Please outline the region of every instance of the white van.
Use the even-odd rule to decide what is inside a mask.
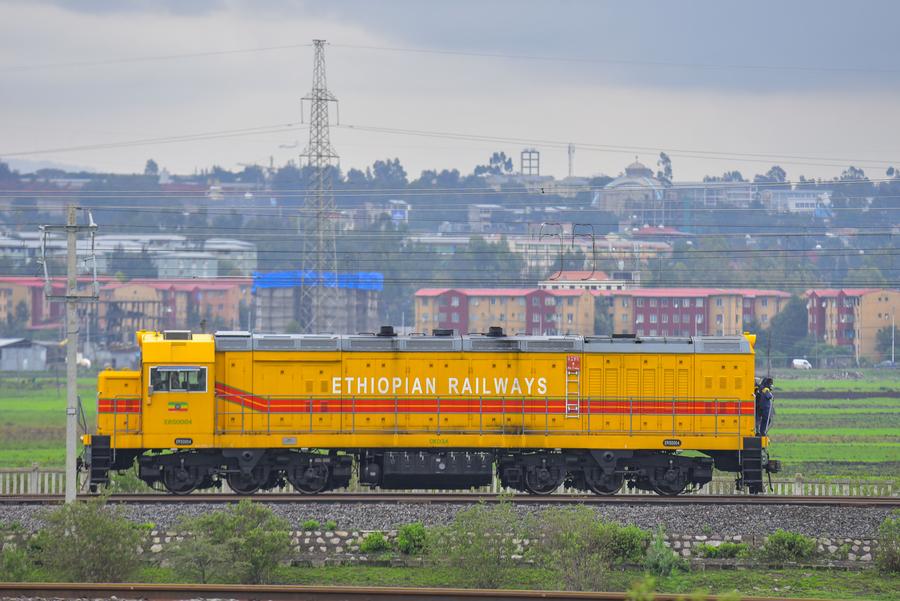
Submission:
[[[797,369],[813,369],[809,361],[805,359],[794,359],[792,362],[792,368]]]

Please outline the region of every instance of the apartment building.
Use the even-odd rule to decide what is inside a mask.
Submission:
[[[453,330],[457,333],[486,332],[490,326],[501,326],[507,333],[538,335],[574,334],[589,335],[594,332],[594,302],[590,292],[583,290],[549,290],[529,288],[430,288],[417,290],[415,297],[416,330],[425,334],[437,329]]]
[[[872,361],[881,360],[885,358],[877,350],[877,334],[879,330],[891,327],[893,317],[894,323],[900,315],[900,290],[876,288],[849,288],[845,289],[811,289],[806,292],[808,316],[808,332],[818,340],[832,346],[845,346],[852,347],[856,357]]]
[[[226,281],[214,280],[175,279],[171,280],[137,279],[126,282],[111,282],[101,288],[98,306],[97,325],[113,342],[129,342],[137,329],[198,329],[204,322],[208,330],[219,328],[239,329],[248,325],[241,322],[241,307],[248,308],[250,303],[251,280],[247,278],[237,278]]]
[[[591,291],[598,300],[599,310],[608,310],[613,324],[613,333],[649,336],[735,335],[744,331],[745,319],[752,319],[761,325],[770,321],[784,306],[790,295],[784,292],[771,290],[725,289],[709,288],[647,288],[617,291]]]

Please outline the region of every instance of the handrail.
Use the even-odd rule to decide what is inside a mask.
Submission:
[[[723,398],[690,398],[580,397],[579,418],[550,427],[550,416],[566,415],[566,396],[450,395],[427,397],[373,395],[358,397],[267,395],[263,397],[246,393],[224,393],[215,395],[216,434],[239,433],[354,433],[358,432],[399,434],[408,432],[461,433],[475,433],[467,427],[449,428],[443,424],[446,415],[460,413],[479,414],[478,433],[495,432],[510,433],[510,426],[521,434],[576,433],[590,435],[617,433],[655,433],[676,436],[695,436],[742,435],[746,429],[739,422],[724,429],[719,417],[750,417],[747,404],[753,403],[751,399]],[[679,415],[713,417],[712,431],[700,431],[696,427],[679,430],[677,420]],[[644,429],[634,424],[635,412],[654,417],[669,416],[672,426],[666,426],[658,419],[656,427]],[[629,418],[627,428],[620,422],[620,427],[606,428],[597,425],[595,417],[603,415],[623,415],[627,413]],[[359,424],[357,416],[393,414],[393,419],[383,423],[383,428]],[[431,425],[414,427],[400,417],[431,414],[437,421]],[[292,420],[287,426],[273,425],[272,415],[304,416],[300,421]],[[499,427],[487,427],[484,422],[485,415],[501,416]],[[315,418],[323,415],[340,416],[338,420],[318,426]],[[229,424],[228,416],[241,417],[239,424]],[[351,414],[349,426],[343,418],[347,413]]]

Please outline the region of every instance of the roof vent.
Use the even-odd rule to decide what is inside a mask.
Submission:
[[[446,337],[453,336],[455,330],[451,329],[432,329],[432,335],[436,337]]]
[[[504,337],[505,335],[502,327],[498,326],[489,326],[486,336],[491,337]]]
[[[176,340],[183,341],[192,339],[192,335],[190,330],[165,330],[163,333],[163,340]]]
[[[612,339],[635,339],[636,335],[632,333],[633,334],[625,334],[622,333],[618,334],[612,334]]]
[[[396,335],[393,326],[386,325],[381,326],[377,336],[382,337],[395,337]]]

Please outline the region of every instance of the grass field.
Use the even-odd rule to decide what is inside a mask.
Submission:
[[[801,473],[807,477],[884,478],[900,482],[900,398],[883,396],[900,392],[900,378],[895,373],[882,370],[865,370],[863,379],[834,380],[814,378],[776,379],[776,416],[770,433],[772,441],[771,454],[783,461],[787,475]],[[838,392],[872,394],[866,398],[840,399]],[[778,392],[785,390],[805,396],[809,398],[778,398]],[[825,391],[830,398],[822,399],[815,396]]]
[[[842,376],[841,370],[836,371],[828,370],[776,370],[773,375],[777,390],[794,392],[795,391],[808,392],[820,390],[825,391],[848,391],[874,393],[881,391],[900,392],[900,370],[859,369],[861,370],[842,370],[863,376],[858,379]]]
[[[27,467],[35,463],[44,466],[60,467],[64,464],[65,417],[66,406],[64,378],[58,391],[54,378],[38,378],[32,382],[30,378],[6,377],[0,380],[0,467]],[[93,428],[96,405],[96,378],[80,378],[79,390],[88,424]]]
[[[771,455],[783,461],[786,476],[800,473],[807,477],[873,478],[900,481],[900,398],[884,396],[884,392],[900,392],[900,377],[892,373],[888,378],[883,370],[867,370],[863,380],[830,380],[811,378],[776,380],[776,415],[771,433]],[[58,389],[55,378],[20,378],[0,375],[0,467],[26,467],[34,463],[49,467],[61,467],[64,460],[63,444],[65,429],[65,390],[62,380]],[[88,425],[93,426],[96,394],[95,377],[86,377],[79,380],[79,393],[83,401]],[[870,398],[843,399],[838,398],[816,399],[816,391],[827,389],[832,395],[837,391],[872,394]],[[785,389],[798,393],[809,392],[808,398],[778,399],[778,392]]]
[[[835,599],[900,599],[900,577],[871,570],[862,571],[806,569],[742,569],[738,570],[703,570],[675,573],[670,576],[656,579],[653,590],[663,593],[695,594],[693,598],[704,598],[698,592],[721,594],[737,591],[743,595]],[[345,586],[465,587],[469,586],[464,574],[453,568],[436,566],[423,568],[367,566],[327,566],[323,567],[285,567],[278,570],[276,580],[281,583],[291,584]],[[558,576],[548,570],[534,567],[513,570],[501,588],[530,589],[558,589],[562,586]],[[627,590],[647,577],[643,572],[633,569],[608,571],[603,578],[601,590],[616,591]],[[138,580],[146,582],[173,582],[174,576],[170,568],[146,568]]]

